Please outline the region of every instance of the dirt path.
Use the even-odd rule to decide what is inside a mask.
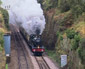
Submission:
[[[8,66],[9,69],[18,69],[18,61],[17,56],[17,52],[15,48],[15,44],[13,38],[11,41],[11,57],[10,62]]]

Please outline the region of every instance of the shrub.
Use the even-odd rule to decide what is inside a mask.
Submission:
[[[3,21],[3,18],[1,16],[0,18],[0,23],[4,22]]]
[[[4,33],[0,32],[0,44],[2,47],[4,42],[3,39],[3,34]]]
[[[57,38],[58,36],[60,40],[63,40],[63,38],[62,34],[58,31],[57,32]]]
[[[74,6],[73,5],[72,12],[75,17],[77,17],[83,13],[83,9],[82,6],[78,5]]]
[[[44,10],[48,10],[52,8],[56,8],[57,6],[57,0],[38,0],[39,4],[40,2]]]
[[[78,50],[79,57],[80,57],[82,65],[83,64],[85,64],[85,38],[82,38],[80,42],[80,46]]]
[[[60,36],[60,40],[63,40],[63,36],[61,34]]]
[[[79,46],[80,36],[79,34],[72,29],[68,29],[66,32],[67,36],[69,39],[73,39],[71,43],[72,47],[72,50],[77,50]]]
[[[74,38],[76,42],[79,42],[80,40],[80,35],[78,33],[77,36],[76,34]]]
[[[71,11],[75,14],[73,15],[76,15],[77,17],[82,14],[82,12],[84,12],[85,11],[84,6],[85,8],[85,1],[83,0],[58,0],[58,8],[63,12],[65,12],[71,9],[73,10]]]
[[[69,39],[73,39],[76,33],[73,29],[68,29],[66,32],[67,36]]]
[[[74,39],[72,43],[72,48],[73,50],[77,50],[79,46],[80,36],[81,35],[76,35],[75,34]]]
[[[60,33],[61,32],[57,31],[57,37],[59,37]]]
[[[9,31],[9,15],[7,11],[2,8],[0,8],[1,12],[2,12],[5,24],[6,27]]]
[[[58,0],[58,9],[59,7],[62,12],[66,12],[66,11],[70,10],[70,6],[68,2],[70,1],[64,0]]]
[[[72,46],[72,50],[76,50],[78,47],[78,43],[74,40],[73,39]]]

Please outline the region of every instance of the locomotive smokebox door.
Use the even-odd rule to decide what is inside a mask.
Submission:
[[[6,33],[4,36],[4,45],[5,53],[7,60],[6,59],[7,63],[10,62],[10,56],[11,44],[11,38],[10,33]]]

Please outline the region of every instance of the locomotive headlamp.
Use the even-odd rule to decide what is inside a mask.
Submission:
[[[37,47],[40,48],[40,46]]]

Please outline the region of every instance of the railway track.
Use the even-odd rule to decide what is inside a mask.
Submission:
[[[27,54],[25,49],[24,46],[22,39],[23,39],[20,34],[14,26],[11,26],[12,32],[12,36],[14,40],[15,46],[15,48],[17,52],[18,65],[18,68],[21,69],[29,69],[27,59],[26,55],[27,57],[26,53]]]
[[[16,52],[17,52],[17,56],[16,56],[18,60],[19,61],[15,61],[18,63],[18,69],[29,69],[28,62],[30,62],[26,59],[28,59],[27,52],[28,54],[28,50],[26,46],[24,45],[23,40],[24,40],[19,31],[15,26],[11,25],[10,27],[12,31],[12,39],[14,40]],[[50,68],[47,62],[47,59],[44,59],[44,56],[31,56],[30,54],[31,59],[32,58],[31,62],[33,60],[34,61],[33,64],[34,64],[33,69],[53,69],[57,69],[55,67],[53,68],[53,66],[51,67],[50,65]],[[50,63],[51,63],[51,62],[50,61]],[[36,65],[37,65],[37,66],[36,67]],[[30,67],[30,69],[31,69],[31,68]]]
[[[38,64],[40,69],[50,69],[50,68],[44,59],[43,56],[41,57],[35,57],[36,60]]]

